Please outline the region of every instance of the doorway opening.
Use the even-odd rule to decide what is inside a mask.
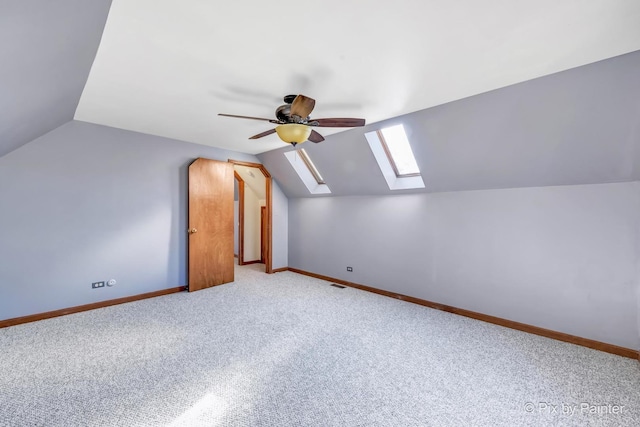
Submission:
[[[265,264],[265,273],[272,273],[272,207],[271,176],[262,164],[229,160],[233,164],[235,181],[234,202],[236,212],[234,222],[234,252],[237,256],[238,265],[260,263]]]

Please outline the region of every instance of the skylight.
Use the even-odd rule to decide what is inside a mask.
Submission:
[[[406,177],[419,175],[420,171],[418,167],[410,145],[402,124],[394,126],[388,127],[377,131],[381,143],[397,177]]]
[[[425,188],[424,182],[403,126],[402,124],[365,133],[365,136],[390,190],[401,190]]]
[[[331,192],[307,152],[303,148],[297,149],[283,153],[305,185],[311,194],[327,194]]]

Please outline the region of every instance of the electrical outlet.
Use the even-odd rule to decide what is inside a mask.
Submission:
[[[104,281],[101,281],[97,282],[93,282],[92,284],[92,288],[95,289],[105,287],[105,283]]]
[[[347,271],[349,272],[353,272],[353,268],[349,266],[347,266]]]

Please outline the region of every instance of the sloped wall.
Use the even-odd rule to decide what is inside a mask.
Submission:
[[[187,211],[187,167],[197,156],[225,161],[229,158],[253,162],[257,160],[254,156],[86,123],[72,121],[0,158],[0,320],[186,285]],[[92,290],[89,284],[113,278],[118,282],[115,287]],[[274,204],[275,214],[288,208],[278,200]]]
[[[3,61],[0,70],[0,157],[67,122],[73,118],[98,48],[112,0],[79,1],[75,0],[5,0],[0,3],[0,57]]]
[[[636,240],[640,209],[638,183],[603,184],[474,191],[407,195],[289,199],[289,266],[311,272],[562,332],[634,349],[639,348],[636,264],[639,256]],[[346,272],[346,266],[353,266],[353,273]]]
[[[412,192],[441,192],[640,181],[640,55],[639,51],[528,81],[395,118],[328,136],[322,144],[302,144],[314,162],[334,196],[385,195],[398,194],[388,188],[363,133],[402,123],[405,128],[426,187]],[[293,148],[289,146],[257,155],[282,186],[288,197],[326,197],[310,194],[283,154]]]

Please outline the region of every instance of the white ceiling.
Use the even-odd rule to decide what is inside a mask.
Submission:
[[[259,200],[266,200],[266,179],[262,172],[261,172],[259,168],[244,166],[235,164],[234,169],[247,185],[255,194]]]
[[[255,154],[283,147],[275,134],[259,140],[247,140],[249,136],[272,128],[271,123],[218,117],[217,112],[271,118],[283,95],[302,93],[317,100],[312,117],[364,117],[371,123],[640,49],[640,1],[634,0],[399,0],[386,2],[327,0],[321,2],[257,1],[212,2],[201,0],[113,0],[103,37],[74,119]],[[319,131],[326,136],[339,130],[324,128]]]

